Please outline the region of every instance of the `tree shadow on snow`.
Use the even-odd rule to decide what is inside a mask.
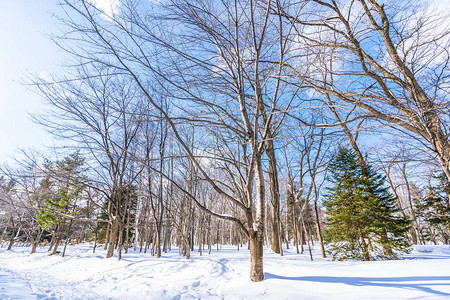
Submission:
[[[447,259],[450,257],[447,255],[423,255],[425,256],[415,255],[417,256],[406,257],[402,257],[401,260],[432,260],[443,259]]]
[[[278,275],[269,273],[265,273],[265,279],[276,279],[300,281],[306,281],[328,283],[340,283],[355,286],[373,286],[408,289],[414,289],[441,296],[450,296],[450,293],[442,292],[431,288],[430,286],[450,286],[450,276],[423,276],[401,277],[388,277],[384,278],[372,277],[343,277],[321,276],[307,276],[291,277]]]

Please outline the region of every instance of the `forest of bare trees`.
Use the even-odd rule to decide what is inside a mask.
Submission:
[[[312,261],[311,245],[319,244],[324,258],[327,254],[323,233],[329,226],[322,200],[330,193],[329,168],[341,148],[347,148],[354,152],[363,171],[370,166],[384,177],[400,217],[410,221],[406,236],[412,244],[450,243],[450,194],[449,95],[450,25],[445,15],[425,2],[384,0],[202,0],[122,1],[120,6],[104,12],[87,0],[64,0],[61,4],[66,14],[57,17],[61,29],[51,37],[67,56],[64,76],[43,77],[31,76],[27,84],[46,101],[47,113],[32,117],[62,142],[60,146],[44,154],[25,149],[14,165],[1,166],[0,191],[0,238],[10,250],[16,243],[30,243],[33,253],[38,246],[47,247],[52,254],[65,253],[68,244],[89,241],[107,250],[106,256],[120,259],[130,249],[146,252],[158,258],[175,246],[185,258],[220,249],[225,244],[249,248],[251,262],[250,279],[262,281],[264,245],[282,256],[285,248],[294,247],[298,253],[308,252]],[[379,235],[385,239],[389,232]]]

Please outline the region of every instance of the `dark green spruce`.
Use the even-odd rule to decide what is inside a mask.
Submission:
[[[327,228],[324,232],[324,240],[328,247],[329,252],[335,260],[354,259],[367,260],[380,259],[395,259],[399,252],[407,252],[411,245],[405,236],[410,226],[410,221],[401,216],[396,205],[396,200],[385,186],[385,178],[381,175],[376,173],[370,165],[361,166],[355,153],[348,149],[341,147],[338,154],[330,166],[328,180],[330,184],[323,203],[328,217],[326,222]]]
[[[430,186],[424,190],[422,199],[416,205],[416,209],[419,217],[423,219],[427,222],[427,226],[421,229],[425,239],[434,243],[438,244],[439,236],[444,244],[450,244],[450,183],[442,172],[441,173],[434,176],[438,183],[438,185]]]

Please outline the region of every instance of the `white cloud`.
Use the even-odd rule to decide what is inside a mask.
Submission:
[[[120,10],[120,6],[121,6],[120,0],[90,0],[88,1],[98,9],[102,11],[106,16],[111,17],[118,14]]]

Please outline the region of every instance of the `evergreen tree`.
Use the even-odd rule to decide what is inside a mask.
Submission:
[[[329,169],[330,175],[328,179],[332,186],[328,189],[328,193],[325,197],[324,204],[328,218],[326,223],[328,227],[324,232],[324,240],[329,246],[329,251],[335,260],[354,258],[364,260],[370,260],[377,257],[386,258],[396,258],[395,251],[406,252],[410,246],[408,240],[404,237],[409,228],[410,221],[401,216],[396,205],[396,199],[389,193],[388,188],[384,186],[385,178],[381,175],[376,173],[370,165],[361,166],[354,152],[345,148],[340,148],[338,155],[331,164]]]
[[[439,185],[428,187],[424,194],[423,198],[416,206],[419,217],[423,218],[429,225],[425,233],[425,239],[436,242],[435,235],[440,236],[445,245],[450,243],[450,204],[449,200],[450,188],[450,184],[443,173],[441,173],[435,177],[438,181]]]
[[[70,236],[70,224],[68,229],[64,228],[66,224],[67,216],[77,214],[77,205],[76,201],[80,198],[85,188],[85,184],[86,178],[80,174],[84,159],[75,153],[54,164],[48,162],[46,166],[47,176],[41,181],[40,190],[44,191],[44,204],[42,208],[36,216],[36,220],[40,225],[42,229],[48,230],[53,228],[55,230],[53,233],[55,239],[52,254],[56,253],[59,242],[62,239],[64,231],[67,230],[66,237]]]
[[[116,214],[117,210],[116,206],[112,204],[110,211],[111,214],[115,215],[119,215],[120,217],[126,225],[123,229],[123,236],[129,236],[129,240],[134,234],[134,228],[129,224],[133,224],[135,222],[138,196],[136,187],[132,185],[126,185],[128,188],[122,191],[122,199],[126,199],[121,204],[118,214]],[[95,230],[97,231],[97,242],[107,242],[107,233],[108,229],[107,222],[99,222]],[[109,196],[103,204],[99,219],[104,220],[108,220],[108,207],[112,201]],[[123,244],[125,244],[132,241],[128,240],[125,240]],[[128,228],[128,235],[126,235],[126,231]]]

